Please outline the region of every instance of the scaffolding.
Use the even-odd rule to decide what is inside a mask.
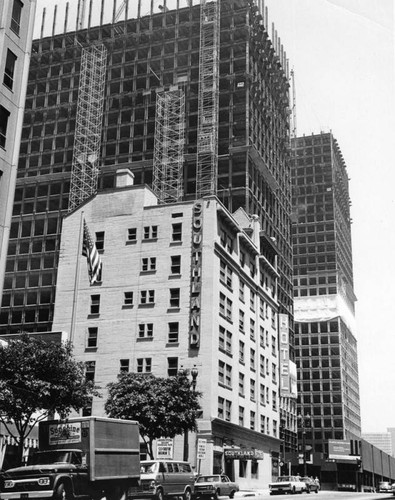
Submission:
[[[159,203],[171,203],[181,201],[183,194],[183,173],[185,130],[185,92],[181,89],[175,89],[167,91],[158,92],[156,98],[155,138],[154,143],[153,174],[153,189],[159,200]]]
[[[74,211],[83,201],[96,194],[99,168],[98,166],[101,143],[102,122],[104,101],[104,89],[106,69],[107,49],[102,45],[93,45],[82,50],[80,79],[78,96],[71,180],[70,194],[68,212]]]
[[[220,38],[220,1],[201,0],[200,15],[200,38],[199,71],[198,112],[197,155],[196,192],[197,199],[210,194],[215,194],[217,189],[218,131],[219,87],[219,60]]]

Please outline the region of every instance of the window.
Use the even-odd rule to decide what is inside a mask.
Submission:
[[[152,363],[152,362],[151,358],[138,358],[137,361],[137,372],[140,373],[151,373]]]
[[[273,436],[276,437],[277,437],[277,421],[273,420]]]
[[[239,310],[239,329],[243,334],[244,332],[244,319],[245,315],[243,311],[241,310]]]
[[[254,411],[250,411],[250,428],[251,430],[255,430],[255,415],[256,415]]]
[[[178,372],[178,358],[176,357],[170,357],[172,358],[168,358],[168,366],[167,373],[169,377],[172,376],[176,376]]]
[[[245,286],[244,282],[240,280],[239,283],[239,297],[240,301],[244,302],[245,298]]]
[[[272,381],[275,385],[277,383],[276,366],[275,364],[272,364]]]
[[[7,52],[3,82],[8,88],[12,90],[13,86],[14,78],[14,73],[17,57],[12,51],[8,49]]]
[[[253,311],[255,311],[255,294],[251,289],[250,291],[250,309]]]
[[[0,148],[1,146],[4,150],[5,149],[6,141],[7,128],[8,124],[8,119],[10,115],[10,113],[7,109],[0,105]]]
[[[129,372],[129,359],[121,359],[120,362],[120,372]]]
[[[136,241],[137,237],[137,229],[135,228],[128,228],[127,241]]]
[[[168,343],[178,343],[179,339],[179,323],[177,322],[171,322],[169,323],[168,324]]]
[[[223,261],[221,259],[220,264],[220,281],[229,288],[232,288],[232,271],[230,267]]]
[[[21,16],[23,5],[23,3],[19,0],[14,0],[10,26],[13,31],[18,35],[19,35],[20,29]]]
[[[231,419],[231,401],[225,399],[221,397],[218,397],[218,418],[225,419],[223,420],[230,421]]]
[[[250,369],[254,371],[255,371],[255,350],[251,348],[250,351]]]
[[[96,327],[90,327],[88,328],[87,343],[87,348],[97,348],[98,336],[98,328]]]
[[[266,401],[265,400],[265,386],[262,384],[260,384],[260,403],[261,405],[265,405]]]
[[[244,407],[240,406],[239,407],[239,424],[240,426],[244,426]]]
[[[156,226],[145,226],[143,232],[143,239],[147,240],[148,239],[156,239],[158,235],[158,227]]]
[[[175,255],[177,256],[171,256],[171,274],[181,274],[181,256],[179,255]]]
[[[272,391],[272,409],[276,411],[277,409],[277,393],[274,391]]]
[[[133,292],[129,291],[128,292],[124,292],[124,306],[132,306],[133,304]]]
[[[245,363],[245,346],[244,342],[240,341],[239,342],[239,359],[240,363]]]
[[[260,355],[260,376],[265,377],[265,357],[262,355]]]
[[[274,336],[272,336],[272,354],[275,358],[277,354],[276,347],[276,337]]]
[[[144,272],[151,271],[155,271],[156,269],[156,257],[152,257],[148,258],[142,258],[142,271]]]
[[[259,338],[260,346],[264,348],[265,342],[265,332],[263,327],[261,325],[260,328],[260,333]]]
[[[263,299],[260,298],[259,305],[259,314],[262,319],[264,319],[264,316],[265,304],[263,300]]]
[[[219,304],[220,314],[230,321],[232,320],[232,301],[228,298],[222,293],[220,293],[220,299]]]
[[[153,304],[155,303],[155,291],[153,290],[141,290],[140,293],[140,305]]]
[[[244,383],[245,377],[243,373],[239,373],[239,395],[243,397],[244,397],[245,393],[245,385]]]
[[[105,233],[103,232],[97,232],[95,233],[96,237],[96,247],[98,251],[100,251],[104,250],[104,239]]]
[[[255,321],[252,319],[250,319],[250,338],[255,341]]]
[[[94,382],[95,374],[95,361],[87,361],[85,364],[85,377],[87,381],[89,381]]]
[[[174,223],[176,224],[172,224],[172,241],[174,242],[178,242],[182,241],[182,224],[180,223]]]
[[[141,338],[152,338],[153,336],[153,323],[140,323],[139,326],[138,337]]]
[[[266,420],[265,416],[261,415],[260,418],[260,431],[261,433],[265,433],[266,429]]]
[[[170,289],[170,308],[179,308],[180,306],[180,289],[178,288],[172,288],[174,289]]]
[[[224,351],[231,354],[232,350],[232,333],[227,330],[223,327],[219,325],[219,348]]]
[[[219,359],[218,379],[220,384],[221,384],[229,388],[231,388],[232,376],[232,367],[229,365],[220,360]]]
[[[243,267],[244,267],[245,263],[245,253],[242,251],[240,251],[240,266]]]
[[[251,401],[255,401],[256,400],[255,381],[254,379],[250,379],[250,397]]]
[[[91,295],[91,301],[90,310],[90,314],[99,314],[100,310],[100,295]]]

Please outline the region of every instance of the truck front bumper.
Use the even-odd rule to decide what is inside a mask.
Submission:
[[[25,492],[18,491],[10,492],[1,492],[0,494],[1,500],[22,500],[37,499],[52,498],[54,491],[46,489],[48,490],[41,490]]]

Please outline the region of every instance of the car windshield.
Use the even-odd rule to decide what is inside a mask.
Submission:
[[[292,481],[290,480],[294,479],[289,476],[280,476],[279,478],[278,476],[277,482]]]
[[[214,475],[210,475],[212,476],[200,476],[197,480],[196,482],[198,483],[211,482],[220,482],[220,476]]]
[[[61,451],[58,450],[54,451],[36,452],[29,460],[29,465],[47,465],[57,463],[71,463],[71,459],[72,453],[71,451]]]
[[[140,471],[142,473],[155,473],[156,471],[157,462],[141,462]]]

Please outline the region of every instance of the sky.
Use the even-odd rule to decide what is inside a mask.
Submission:
[[[355,292],[358,299],[356,306],[356,334],[358,345],[362,432],[386,432],[388,427],[395,427],[395,331],[391,308],[395,306],[395,161],[393,151],[395,141],[394,0],[264,0],[269,12],[269,23],[274,22],[295,76],[297,131],[298,135],[332,131],[343,154],[350,179],[350,184]],[[53,4],[59,5],[55,33],[63,29],[65,0],[59,0],[47,7],[44,35],[53,27]],[[48,4],[47,0],[37,0],[36,37],[40,32],[43,8]],[[69,27],[75,26],[76,0],[69,0]],[[111,17],[113,6],[112,0],[105,0],[105,10],[108,23]],[[142,14],[149,14],[150,0],[143,0]],[[130,13],[137,9],[137,0],[129,0]],[[164,1],[154,0],[154,11]],[[93,6],[100,6],[100,0],[93,0]],[[170,9],[175,0],[167,0]],[[116,9],[122,4],[117,0]],[[180,0],[181,6],[187,0]]]

